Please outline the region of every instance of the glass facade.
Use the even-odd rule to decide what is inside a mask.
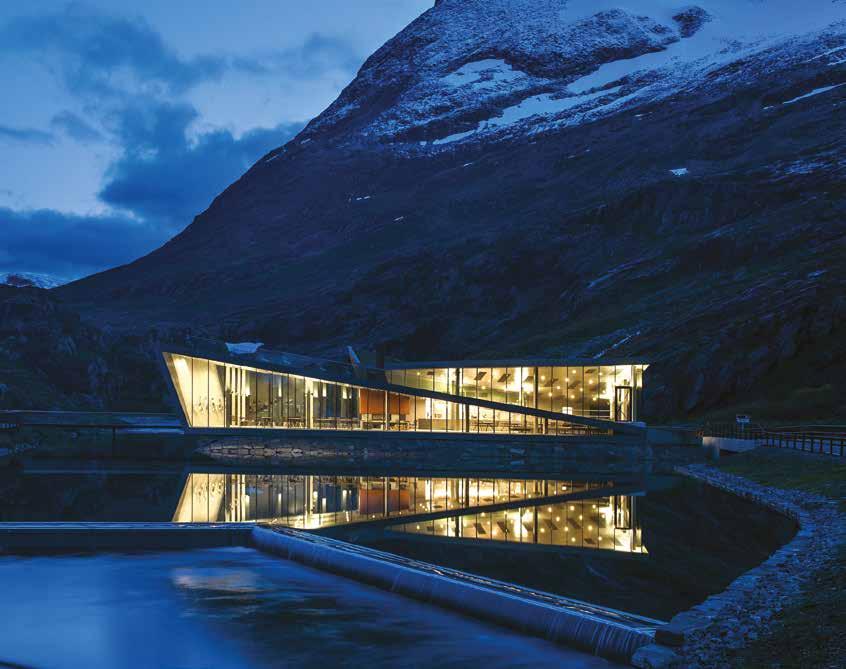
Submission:
[[[467,403],[361,386],[353,383],[334,382],[174,353],[164,353],[164,359],[188,424],[195,428],[253,428],[404,431],[529,434],[609,434],[608,430],[575,424],[561,420],[526,415],[518,411],[497,410]],[[525,380],[533,368],[515,368],[486,369],[441,369],[386,372],[388,383],[455,395],[559,412],[563,396],[559,388],[571,388],[567,382],[543,378],[541,387],[549,394],[548,401],[536,402],[536,383]]]
[[[637,420],[638,408],[643,386],[643,372],[649,365],[637,364],[574,366],[505,366],[393,369],[386,372],[390,383],[428,390],[450,389],[444,391],[471,398],[477,398],[565,414],[624,422]],[[502,431],[501,418],[488,409],[482,409],[479,418],[483,430]],[[534,431],[530,427],[531,417],[517,415],[510,431]]]

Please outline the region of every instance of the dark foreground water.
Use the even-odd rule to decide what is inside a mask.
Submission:
[[[681,477],[614,473],[596,477],[555,470],[542,477],[520,474],[517,466],[509,477],[478,472],[369,475],[326,469],[307,474],[270,468],[241,471],[199,465],[171,470],[143,463],[135,469],[99,470],[93,464],[72,469],[62,462],[38,461],[30,468],[0,468],[0,521],[97,521],[264,522],[323,532],[394,553],[666,621],[724,588],[736,577],[760,563],[793,535],[795,524],[781,515],[734,496]]]
[[[129,668],[164,667],[186,669],[241,667],[534,667],[610,668],[616,664],[468,619],[455,614],[241,547],[162,553],[21,558],[0,556],[0,666],[44,667]]]

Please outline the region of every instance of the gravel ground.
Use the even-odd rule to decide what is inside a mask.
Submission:
[[[770,487],[707,465],[679,467],[678,472],[776,509],[796,519],[800,528],[793,540],[756,568],[739,577],[723,592],[673,619],[671,625],[684,643],[675,649],[679,656],[677,666],[690,667],[843,667],[842,609],[844,577],[844,547],[846,543],[846,516],[840,511],[838,499],[802,491]]]

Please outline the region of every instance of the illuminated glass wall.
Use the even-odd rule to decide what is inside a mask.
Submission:
[[[648,365],[625,364],[627,365],[503,367],[476,367],[391,370],[387,372],[390,383],[416,388],[456,393],[466,397],[477,398],[555,412],[616,421],[636,421],[643,383],[643,372]],[[532,431],[532,417],[515,414],[507,419],[488,409],[480,409],[479,420],[483,431],[500,431],[505,420],[512,421],[511,431]]]
[[[607,434],[608,431],[550,419],[538,418],[514,412],[488,409],[473,405],[317,379],[178,354],[164,353],[165,361],[189,426],[197,428],[247,428],[404,431],[531,434]],[[503,370],[493,384],[480,383],[478,393],[472,396],[500,402],[520,403],[517,399],[526,397],[513,371]],[[449,376],[449,370],[433,370],[430,390],[456,394],[460,375]],[[533,406],[527,398],[525,406]]]

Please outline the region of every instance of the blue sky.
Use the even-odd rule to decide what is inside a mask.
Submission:
[[[433,0],[316,0],[308,4],[285,0],[173,0],[60,2],[7,0],[0,4],[0,87],[4,92],[0,123],[0,271],[39,272],[74,278],[133,260],[155,248],[186,226],[212,199],[265,152],[286,142],[335,98],[370,53],[433,4]]]

